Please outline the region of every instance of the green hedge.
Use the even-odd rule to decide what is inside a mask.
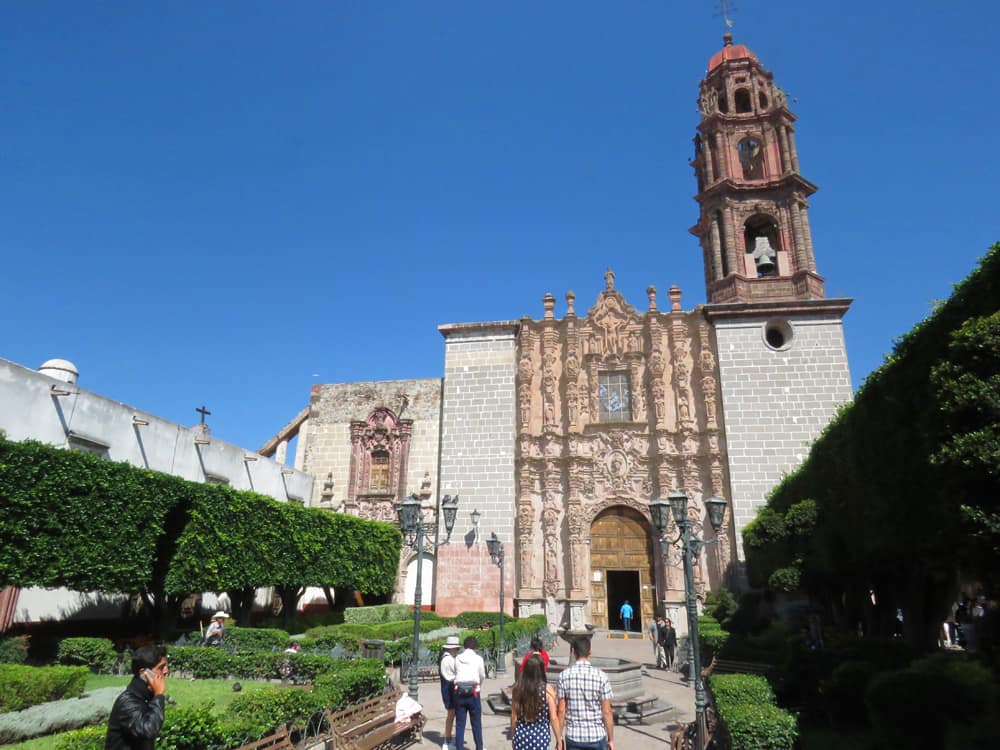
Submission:
[[[261,586],[325,585],[377,594],[389,593],[394,585],[402,540],[395,525],[279,502],[261,494],[199,483],[31,441],[15,442],[0,437],[0,539],[0,585],[40,586],[115,592],[149,591],[161,604],[166,594],[185,596],[190,592],[207,590],[239,592]]]
[[[275,628],[249,628],[233,626],[226,626],[224,632],[224,640],[222,646],[224,650],[235,652],[248,652],[274,650],[283,650],[288,646],[290,639],[288,632]],[[200,640],[202,634],[198,631],[194,631],[188,634],[189,640],[195,642]]]
[[[111,671],[121,657],[110,640],[103,638],[80,637],[62,639],[59,644],[57,658],[60,663],[66,665],[81,665],[86,666],[95,673],[106,673]]]
[[[790,750],[794,747],[798,734],[796,717],[775,705],[775,695],[767,679],[761,676],[745,674],[711,675],[709,683],[714,698],[724,746],[728,745],[733,750]]]
[[[89,670],[85,667],[32,667],[15,664],[0,664],[0,713],[21,710],[42,703],[68,697],[77,697],[83,694]]]
[[[716,619],[708,615],[703,615],[698,617],[698,632],[701,660],[703,665],[709,664],[711,660],[722,648],[729,638],[729,633],[725,631]]]
[[[170,649],[170,669],[178,675],[206,678],[269,679],[282,678],[298,683],[313,682],[318,675],[343,669],[350,661],[321,654],[272,652],[229,653],[222,649],[205,647],[174,647]],[[384,674],[384,666],[378,662],[372,662],[377,664]]]
[[[723,674],[721,675],[712,675],[710,679],[712,692],[717,701],[728,703],[775,703],[775,694],[768,680],[762,676],[749,674]]]
[[[990,670],[960,654],[940,653],[913,662],[908,668],[879,674],[871,678],[865,698],[871,724],[884,746],[894,745],[918,750],[944,747],[950,734],[963,727],[972,725],[996,712],[997,687]]]
[[[30,637],[26,635],[21,635],[0,639],[0,664],[22,664],[26,661],[30,644]]]
[[[405,604],[386,604],[380,605],[346,608],[343,613],[343,623],[348,624],[355,624],[370,625],[412,619],[410,606]]]

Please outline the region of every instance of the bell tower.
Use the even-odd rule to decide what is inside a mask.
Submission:
[[[788,108],[786,97],[754,53],[725,34],[723,47],[711,57],[699,91],[701,117],[697,129],[693,165],[697,178],[700,218],[691,231],[699,238],[703,253],[708,303],[701,309],[715,333],[730,484],[732,521],[738,560],[743,560],[742,529],[765,503],[768,492],[805,459],[811,444],[852,392],[842,321],[852,300],[825,297],[824,280],[817,272],[806,200],[817,188],[800,175],[794,128],[795,116]]]
[[[690,231],[700,238],[705,268],[708,303],[820,299],[825,296],[823,278],[817,274],[809,223],[807,198],[818,188],[800,175],[794,132],[795,115],[788,109],[786,96],[750,50],[742,44],[733,44],[732,33],[724,34],[724,47],[711,57],[705,77],[701,82],[699,101],[701,118],[694,141],[695,156],[692,162],[697,178],[700,218]]]

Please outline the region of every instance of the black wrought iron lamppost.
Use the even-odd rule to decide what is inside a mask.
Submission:
[[[499,631],[499,645],[496,672],[500,674],[506,672],[505,663],[504,618],[504,565],[505,553],[503,544],[498,538],[495,532],[491,532],[491,537],[487,541],[487,545],[492,562],[500,568],[500,579],[499,600],[500,608]]]
[[[716,534],[716,538],[707,542],[695,535],[687,511],[687,497],[680,489],[669,493],[667,501],[657,498],[649,502],[649,506],[653,524],[661,536],[661,550],[666,568],[668,546],[680,542],[682,546],[689,639],[691,654],[690,666],[695,692],[696,732],[696,749],[703,750],[705,743],[705,709],[707,701],[701,670],[700,646],[698,637],[697,600],[693,572],[693,558],[699,556],[704,545],[714,543],[722,526],[727,500],[713,496],[705,500],[710,523]],[[669,522],[668,509],[681,532],[677,539],[670,541],[663,537]]]
[[[412,648],[412,658],[409,677],[409,693],[415,701],[418,696],[418,675],[420,640],[419,642],[422,589],[422,568],[424,549],[424,521],[421,499],[415,495],[410,495],[399,504],[399,520],[405,543],[417,552],[414,598],[414,626]],[[447,534],[445,541],[440,543],[436,541],[431,544],[431,552],[436,551],[437,547],[448,543],[456,520],[459,496],[446,495],[441,503]]]

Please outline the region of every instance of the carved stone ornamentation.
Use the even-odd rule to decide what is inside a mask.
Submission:
[[[648,521],[648,498],[680,487],[700,498],[710,492],[726,497],[725,486],[719,493],[713,462],[725,461],[718,450],[721,427],[712,419],[719,411],[716,364],[709,329],[699,311],[687,313],[679,309],[679,290],[671,290],[671,311],[657,311],[653,289],[648,310],[640,316],[614,287],[614,276],[609,273],[594,305],[582,317],[568,312],[565,318],[522,319],[516,359],[520,434],[516,468],[518,486],[517,529],[518,587],[537,608],[561,612],[580,605],[578,598],[607,594],[591,565],[605,566],[606,556],[590,556],[590,526],[600,512],[617,506],[631,508]],[[599,385],[606,375],[625,371],[631,386],[631,421],[602,423]],[[684,589],[680,558],[672,551],[665,574],[656,548],[646,580],[668,584],[664,595],[675,597]],[[651,593],[643,593],[643,605],[649,613]],[[715,574],[715,563],[705,569]],[[705,413],[706,424],[697,423]]]

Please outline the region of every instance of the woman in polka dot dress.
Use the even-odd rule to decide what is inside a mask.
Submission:
[[[540,656],[532,655],[526,662],[519,678],[513,689],[511,712],[511,735],[513,742],[513,750],[548,750],[550,742],[550,733],[557,738],[562,735],[559,730],[554,688],[546,683],[544,664]]]

